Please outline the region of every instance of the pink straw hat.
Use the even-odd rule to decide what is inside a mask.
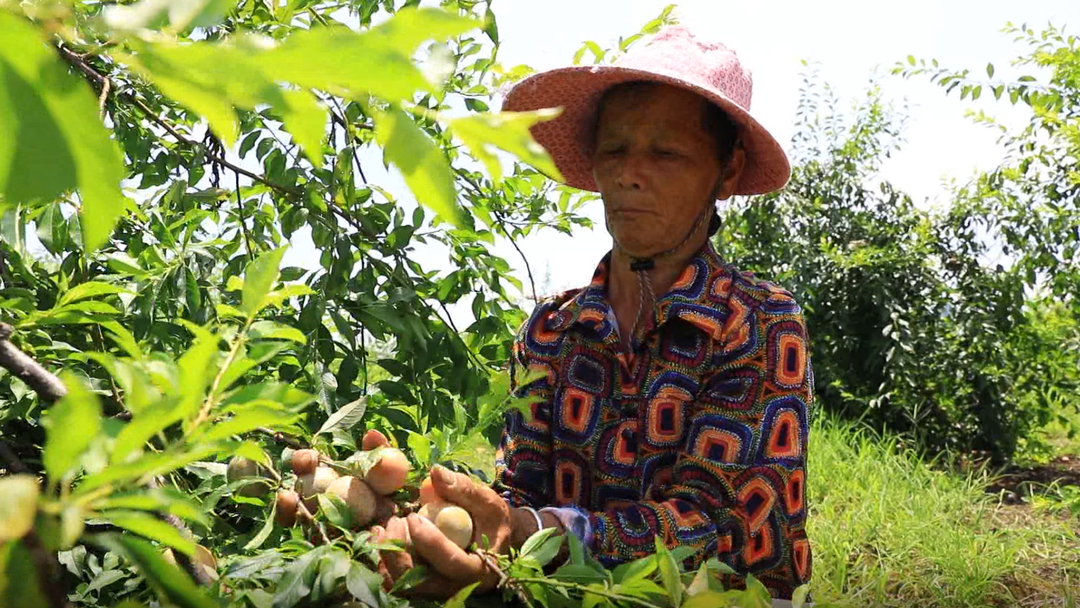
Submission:
[[[775,139],[749,112],[752,93],[752,78],[749,70],[741,64],[735,52],[722,45],[699,40],[684,26],[671,26],[663,29],[645,45],[636,46],[609,66],[578,66],[556,69],[532,75],[514,86],[508,93],[502,109],[506,111],[526,111],[563,106],[564,112],[556,119],[536,124],[531,130],[534,137],[549,152],[568,185],[584,190],[598,191],[592,173],[593,142],[598,106],[604,92],[613,86],[632,81],[646,81],[670,84],[696,92],[724,110],[736,125],[746,153],[746,166],[734,194],[745,195],[766,193],[783,188],[790,176],[790,165],[784,150]]]

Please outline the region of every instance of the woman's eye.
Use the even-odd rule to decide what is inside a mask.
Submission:
[[[657,156],[668,158],[678,156],[678,153],[676,151],[668,149],[655,149],[654,152]]]

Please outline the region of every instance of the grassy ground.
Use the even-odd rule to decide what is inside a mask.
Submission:
[[[937,470],[914,454],[899,452],[894,442],[847,424],[824,421],[812,428],[808,480],[811,514],[807,525],[813,551],[815,599],[855,606],[931,606],[954,607],[997,606],[1080,606],[1080,522],[1068,515],[1035,510],[1026,505],[1005,505],[984,491],[990,480],[984,470],[961,475]]]

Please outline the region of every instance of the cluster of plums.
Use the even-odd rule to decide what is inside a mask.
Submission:
[[[304,448],[293,452],[287,463],[296,475],[296,481],[292,489],[280,489],[276,496],[276,522],[285,527],[291,527],[317,511],[319,493],[337,496],[347,505],[355,525],[361,529],[372,523],[380,513],[380,503],[390,504],[390,498],[405,486],[411,468],[407,457],[401,450],[391,447],[379,447],[379,460],[362,476],[344,474],[320,459],[319,451]],[[467,511],[459,506],[444,501],[437,496],[429,478],[425,478],[420,486],[418,514],[434,523],[449,539],[463,549],[471,543],[473,532],[473,522]],[[230,482],[250,478],[266,478],[266,471],[258,464],[242,458],[234,458],[229,462],[227,478]],[[236,490],[241,496],[262,497],[269,493],[270,487],[266,482],[257,481],[246,485]]]

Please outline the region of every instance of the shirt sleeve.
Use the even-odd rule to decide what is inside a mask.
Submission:
[[[789,294],[777,292],[747,313],[743,323],[734,323],[721,340],[721,350],[696,399],[685,406],[689,429],[669,475],[657,475],[645,492],[645,500],[589,514],[591,550],[607,566],[649,555],[658,535],[668,547],[683,546],[695,549],[686,566],[693,567],[714,556],[744,576],[724,576],[725,588],[745,588],[744,574],[752,573],[777,596],[789,599],[794,588],[810,580],[810,551],[805,532],[805,458],[808,436],[808,416],[813,400],[812,379],[807,336],[801,311]]]
[[[499,445],[496,451],[494,489],[501,494],[510,506],[540,508],[552,503],[552,492],[550,471],[552,451],[550,428],[554,373],[547,365],[531,361],[527,353],[528,335],[536,323],[543,323],[548,307],[541,304],[521,328],[514,342],[510,364],[511,393],[515,398],[528,400],[528,405],[520,410],[514,409],[507,413]]]

